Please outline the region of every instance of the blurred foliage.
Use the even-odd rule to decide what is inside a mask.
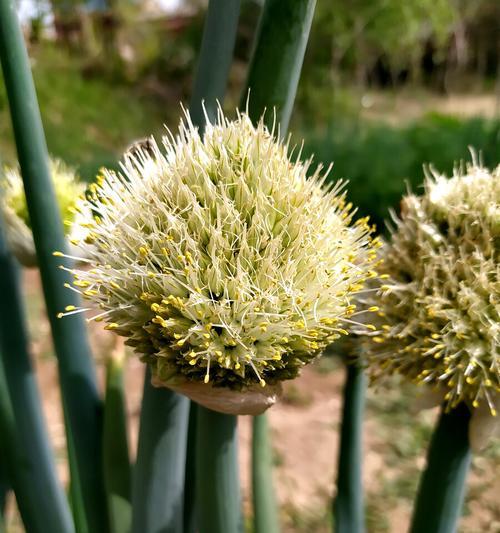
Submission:
[[[308,61],[304,73],[323,84],[326,79],[336,84],[342,79],[354,80],[359,84],[393,85],[402,81],[421,81],[426,71],[437,69],[474,69],[479,61],[489,61],[488,56],[493,55],[498,59],[498,49],[495,42],[500,14],[500,4],[495,0],[476,0],[472,2],[461,0],[410,0],[403,2],[399,0],[335,0],[318,3],[309,45]],[[477,23],[481,24],[485,39],[478,38]],[[497,72],[497,67],[492,65],[488,72],[480,72],[494,76]]]
[[[80,74],[81,63],[53,44],[45,44],[33,50],[32,57],[35,81],[50,153],[73,166],[77,166],[81,177],[86,180],[92,179],[102,165],[116,167],[119,156],[130,143],[151,134],[160,134],[163,130],[163,123],[173,123],[173,116],[176,121],[179,111],[178,105],[166,106],[163,100],[152,96],[143,88],[122,84],[110,84],[107,80],[82,78]],[[15,164],[15,151],[3,81],[0,75],[0,154],[6,163]]]
[[[384,220],[388,218],[388,208],[397,208],[401,197],[409,185],[417,194],[423,179],[423,165],[430,164],[440,172],[451,174],[455,164],[470,160],[469,147],[474,147],[481,155],[485,164],[491,166],[498,164],[500,140],[500,120],[489,120],[481,118],[462,119],[436,114],[427,114],[419,120],[399,127],[357,120],[337,119],[322,133],[302,131],[305,141],[303,154],[307,156],[314,154],[314,159],[327,165],[333,161],[334,165],[330,175],[331,179],[345,178],[349,180],[348,189],[349,199],[358,206],[360,215],[369,214],[380,230],[384,230]]]

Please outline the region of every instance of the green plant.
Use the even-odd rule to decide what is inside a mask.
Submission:
[[[455,172],[451,179],[437,173],[429,173],[424,184],[424,193],[420,197],[409,193],[402,201],[401,218],[393,217],[394,226],[390,241],[383,246],[380,272],[385,284],[361,301],[362,305],[377,303],[378,312],[371,340],[364,343],[364,353],[371,379],[378,380],[392,372],[423,386],[428,401],[442,404],[442,413],[435,430],[428,453],[427,466],[422,478],[414,511],[411,532],[453,532],[460,515],[471,454],[470,443],[478,450],[496,425],[500,376],[498,371],[499,339],[497,334],[500,305],[494,289],[498,286],[499,236],[500,167],[490,171],[474,159],[472,164]]]
[[[363,425],[365,377],[363,370],[356,362],[347,362],[346,367],[346,378],[343,395],[343,404],[337,478],[337,494],[334,501],[333,510],[335,529],[338,533],[349,532],[363,532],[365,528],[364,506],[362,476],[362,431]]]
[[[102,475],[101,448],[102,431],[101,402],[96,386],[94,370],[83,321],[77,314],[66,321],[58,320],[57,316],[60,311],[68,306],[79,306],[76,293],[68,291],[62,292],[60,287],[69,281],[67,272],[56,267],[53,250],[67,250],[49,171],[47,149],[28,58],[20,27],[16,17],[15,3],[9,0],[1,0],[0,5],[0,56],[9,103],[26,198],[44,289],[46,303],[59,365],[62,396],[74,442],[76,463],[81,484],[83,500],[90,529],[104,532],[108,530]],[[65,267],[69,267],[71,262],[64,260]]]
[[[261,12],[255,44],[247,78],[246,89],[242,95],[242,105],[246,103],[250,118],[257,123],[266,111],[264,119],[271,130],[277,122],[281,138],[286,135],[295,97],[316,2],[315,0],[300,0],[283,8],[283,4],[274,0],[267,0]],[[252,483],[254,514],[254,528],[257,533],[271,533],[279,531],[279,521],[273,489],[271,447],[265,414],[261,414],[253,419],[252,456]]]

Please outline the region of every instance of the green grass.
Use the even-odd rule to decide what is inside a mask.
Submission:
[[[81,74],[82,65],[79,59],[47,43],[30,51],[35,81],[50,153],[78,167],[83,178],[89,180],[104,165],[115,166],[119,155],[130,143],[151,133],[161,134],[164,122],[172,123],[171,117],[180,114],[178,105],[168,106],[146,94],[138,87],[122,84],[111,84],[104,80],[83,78]],[[5,162],[15,163],[15,152],[3,80],[0,79],[0,153]]]

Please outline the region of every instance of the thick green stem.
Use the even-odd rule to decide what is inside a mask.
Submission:
[[[70,479],[68,495],[75,525],[75,529],[76,533],[90,533],[89,530],[84,507],[83,498],[76,460],[74,440],[71,433],[71,429],[68,420],[66,407],[63,400],[63,413],[66,430],[67,450],[67,457]]]
[[[199,406],[198,411],[196,467],[197,465],[196,492],[199,528],[199,533],[238,533],[243,530],[238,473],[237,432],[237,416],[221,414]]]
[[[254,516],[254,531],[257,533],[278,533],[280,529],[272,476],[273,471],[272,450],[270,442],[268,422],[266,414],[253,417],[252,462],[252,489]]]
[[[213,120],[216,116],[217,110],[217,101],[222,102],[226,89],[228,75],[232,60],[240,10],[240,0],[210,0],[206,17],[202,41],[190,105],[190,114],[194,124],[203,129],[205,122],[205,114],[203,110],[203,103],[209,120]]]
[[[363,494],[362,473],[362,436],[365,390],[365,378],[362,368],[355,364],[348,364],[346,368],[346,379],[343,394],[343,406],[341,427],[337,482],[337,493],[333,508],[334,520],[334,528],[337,533],[364,533],[365,527]]]
[[[39,531],[70,532],[74,531],[71,515],[66,497],[58,478],[52,449],[45,426],[40,397],[28,350],[28,337],[25,321],[20,286],[19,267],[7,248],[2,225],[0,220],[0,307],[0,344],[9,394],[12,405],[26,469],[30,471],[31,481],[29,488],[33,493],[33,500],[37,500],[37,506],[32,511]]]
[[[421,478],[411,524],[411,533],[453,533],[457,531],[457,524],[461,514],[465,491],[466,480],[471,460],[471,453],[468,436],[468,431],[471,415],[469,410],[465,404],[461,404],[448,412],[442,411],[433,435],[428,451],[426,468]]]
[[[110,527],[112,533],[130,533],[132,511],[131,506],[131,471],[127,430],[127,417],[124,386],[124,372],[125,356],[123,340],[117,337],[115,340],[116,344],[113,351],[108,358],[104,418],[104,443],[103,447],[104,459],[104,467]]]
[[[279,0],[266,0],[261,15],[255,44],[247,80],[247,90],[242,96],[242,107],[244,107],[248,96],[248,112],[253,121],[257,121],[267,108],[265,120],[269,127],[274,119],[273,109],[276,109],[276,119],[280,126],[281,135],[284,136],[287,130],[294,102],[315,7],[317,0],[297,0],[286,2]]]
[[[264,119],[267,126],[271,129],[275,120],[279,125],[281,138],[285,136],[292,111],[315,7],[316,0],[297,0],[285,3],[279,0],[266,0],[261,15],[257,32],[252,59],[247,78],[247,86],[242,95],[241,107],[248,106],[248,114],[255,124],[268,109]],[[272,482],[271,447],[268,434],[266,415],[262,415],[254,419],[253,430],[252,466],[253,478],[253,495],[256,532],[279,531],[279,522]]]
[[[96,386],[93,363],[82,317],[78,314],[59,320],[56,315],[69,305],[79,306],[79,301],[75,292],[63,289],[64,284],[71,281],[69,273],[56,267],[62,263],[71,268],[71,263],[63,258],[52,257],[55,250],[65,251],[66,247],[62,225],[49,171],[47,148],[26,48],[17,18],[15,0],[0,0],[0,56],[11,114],[19,161],[25,189],[27,203],[39,264],[48,315],[50,321],[56,353],[58,357],[61,388],[75,445],[75,452],[89,528],[92,532],[106,533],[108,530],[102,467],[102,406]]]
[[[226,89],[229,72],[233,56],[240,10],[240,0],[210,0],[204,26],[202,42],[195,76],[190,104],[190,115],[193,122],[202,132],[205,126],[206,118],[213,121],[217,114],[217,102],[222,103]],[[197,522],[196,491],[196,483],[197,471],[195,467],[197,424],[197,404],[190,402],[189,426],[186,456],[184,508],[184,533],[195,533]]]
[[[8,470],[8,475],[16,495],[17,505],[26,531],[33,532],[44,532],[43,526],[38,509],[38,497],[31,487],[31,474],[29,463],[24,456],[16,426],[15,418],[9,396],[0,347],[0,455],[6,458],[6,463]]]
[[[151,384],[151,374],[148,367],[145,378],[141,417],[137,460],[133,474],[133,508],[132,533],[183,533],[183,513],[186,446],[189,412],[189,399],[164,388],[154,388]]]
[[[186,455],[185,483],[184,492],[184,533],[195,533],[197,529],[196,496],[196,443],[197,415],[198,405],[194,402],[190,402],[189,420],[188,429],[188,437]]]

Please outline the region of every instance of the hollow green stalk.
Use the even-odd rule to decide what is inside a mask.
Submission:
[[[20,445],[20,441],[16,426],[15,418],[10,398],[1,354],[2,350],[0,346],[0,455],[6,458],[6,463],[8,470],[8,475],[15,493],[20,516],[27,531],[36,533],[45,531],[38,509],[38,496],[31,488],[31,473]]]
[[[94,369],[83,320],[79,314],[59,320],[56,315],[70,305],[79,306],[77,296],[73,291],[63,290],[63,284],[70,282],[69,273],[57,268],[58,263],[70,267],[68,259],[52,257],[53,252],[66,250],[63,230],[49,172],[47,148],[26,48],[16,14],[16,2],[12,0],[0,0],[0,55],[21,171],[23,178],[27,202],[39,264],[46,304],[56,352],[58,357],[61,388],[75,445],[75,452],[88,524],[91,530],[106,533],[108,528],[102,468],[102,407],[95,381]]]
[[[195,533],[197,528],[196,497],[196,441],[197,413],[198,405],[194,402],[190,401],[189,413],[188,434],[186,457],[185,482],[184,487],[184,533]]]
[[[465,404],[461,404],[455,408],[447,412],[443,410],[438,421],[430,443],[427,456],[427,466],[421,478],[413,514],[410,533],[453,533],[457,531],[457,524],[461,515],[465,491],[466,480],[471,460],[471,453],[468,436],[468,431],[471,415],[469,410]]]
[[[222,103],[226,89],[229,72],[233,56],[240,10],[240,0],[235,0],[228,2],[221,0],[210,0],[206,17],[202,41],[190,105],[190,114],[194,124],[203,130],[207,116],[212,121],[216,116],[218,102]],[[185,479],[186,479],[184,502],[184,527],[186,533],[195,532],[197,520],[196,489],[198,475],[205,476],[207,472],[195,468],[197,439],[197,427],[198,407],[191,401],[186,461]],[[237,465],[236,461],[232,464],[226,464],[227,469],[234,469],[233,477],[237,476]],[[217,491],[215,485],[209,489],[212,493]],[[206,482],[202,484],[203,488],[207,486]],[[201,493],[200,499],[206,497]],[[211,415],[217,416],[216,412]],[[236,442],[231,445],[236,446]]]
[[[237,31],[240,8],[240,0],[210,0],[205,21],[202,41],[189,109],[194,124],[203,129],[205,121],[204,105],[207,117],[211,120],[215,119],[217,110],[217,101],[222,102],[226,90],[227,80],[232,60]]]
[[[74,440],[71,433],[71,429],[68,421],[67,412],[63,402],[63,414],[66,431],[67,449],[67,457],[70,477],[68,494],[70,505],[74,520],[76,533],[89,533],[88,524],[86,518],[80,480],[76,460]]]
[[[253,424],[252,453],[252,489],[254,516],[254,531],[257,533],[277,533],[279,530],[279,521],[277,505],[271,477],[273,468],[272,453],[272,449],[270,443],[268,422],[266,414],[254,417]]]
[[[214,412],[198,405],[197,422],[197,469],[196,486],[199,533],[237,533],[243,530],[237,461],[238,457],[237,448],[237,417]]]
[[[249,90],[248,111],[253,120],[257,120],[267,108],[266,123],[271,126],[273,119],[273,109],[276,109],[276,121],[280,124],[282,137],[286,133],[292,111],[314,12],[316,0],[296,0],[284,3],[280,0],[266,0],[260,19],[246,86]],[[242,108],[246,102],[248,91],[244,91]]]
[[[334,522],[334,530],[338,533],[363,533],[365,529],[362,472],[362,438],[364,403],[366,382],[362,368],[354,363],[346,365],[346,379],[343,394],[343,404],[340,439],[337,480],[337,493],[333,508]]]
[[[124,387],[124,369],[125,357],[124,346],[121,339],[116,338],[117,344],[108,358],[104,418],[104,443],[103,447],[105,480],[111,533],[126,533],[130,532],[132,511],[131,506],[131,471],[127,430],[127,418]]]
[[[141,416],[137,460],[133,474],[133,506],[132,533],[183,533],[184,482],[187,434],[189,413],[189,399],[164,388],[154,388],[151,384],[151,375],[149,367],[146,372]]]
[[[264,119],[268,127],[272,128],[275,120],[279,125],[281,138],[285,136],[291,116],[301,70],[314,12],[316,0],[299,0],[285,4],[277,0],[266,0],[261,14],[248,75],[246,88],[243,92],[241,106],[245,107],[248,103],[248,112],[251,119],[256,123],[267,109]],[[267,527],[273,527],[272,531],[279,531],[278,512],[273,494],[273,487],[270,444],[267,429],[266,414],[253,419],[253,439],[252,458],[253,484],[254,520],[256,531],[265,531]]]
[[[150,374],[148,370],[145,384],[143,405],[141,411],[141,429],[139,437],[138,459],[134,473],[133,504],[133,531],[157,531],[159,527],[167,527],[166,531],[183,531],[183,520],[187,521],[184,528],[194,528],[195,520],[194,489],[194,465],[195,431],[190,432],[189,453],[186,458],[186,435],[188,426],[189,400],[167,390],[153,388],[150,382]],[[216,102],[223,99],[233,52],[240,6],[239,0],[228,3],[221,0],[210,0],[190,106],[192,121],[202,129],[205,122],[203,103],[209,117],[215,117]],[[156,423],[159,412],[165,413],[161,424]],[[172,431],[173,427],[180,428],[176,439]],[[179,470],[183,456],[186,460],[185,467]],[[187,475],[187,491],[184,496],[184,480]]]
[[[20,285],[19,267],[8,249],[4,238],[2,224],[0,220],[0,295],[0,344],[9,394],[14,414],[26,469],[30,472],[31,480],[30,489],[33,493],[33,499],[38,499],[38,505],[32,511],[39,531],[50,529],[53,533],[75,531],[66,497],[58,478],[53,454],[45,426],[40,397],[28,350],[28,336],[25,322]]]

